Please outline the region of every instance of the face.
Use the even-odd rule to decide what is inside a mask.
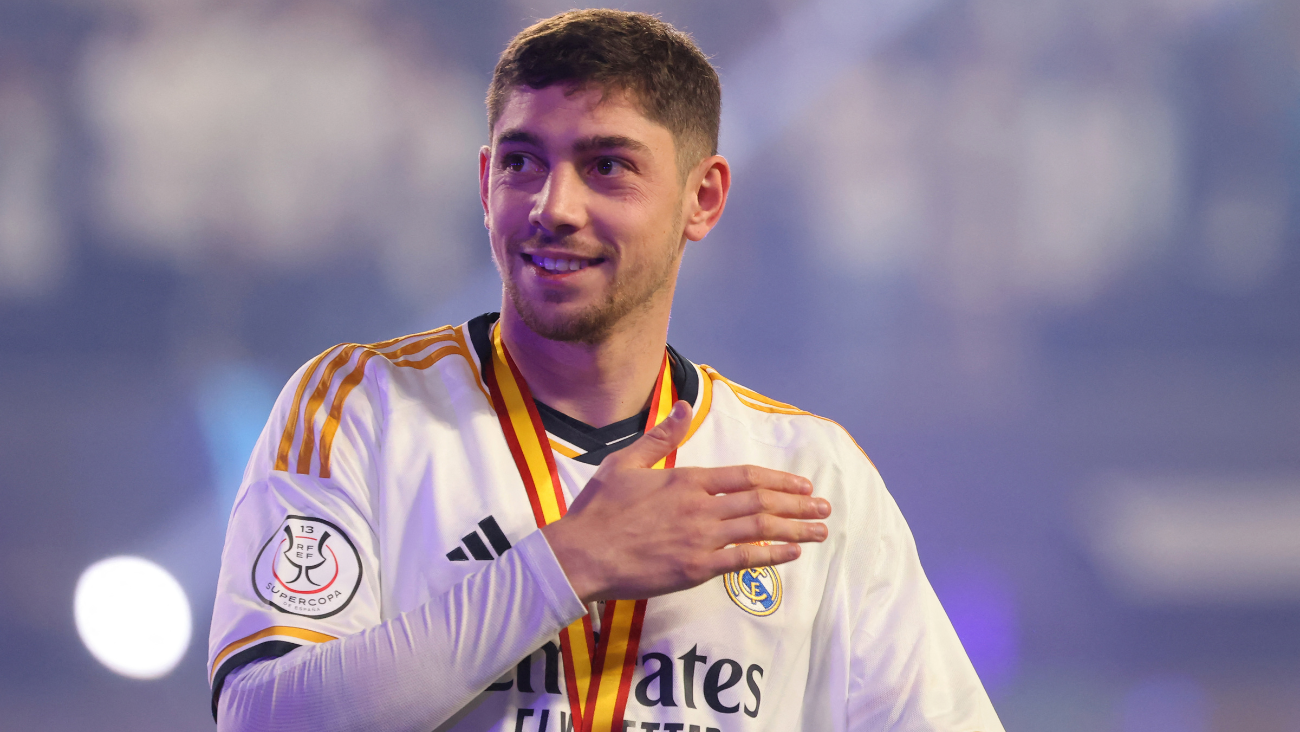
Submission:
[[[494,127],[492,145],[480,154],[481,192],[494,258],[504,283],[507,303],[533,332],[554,341],[601,342],[628,316],[645,310],[670,308],[677,270],[685,241],[684,224],[691,200],[676,168],[674,138],[668,129],[646,118],[629,95],[592,88],[566,94],[572,87],[555,85],[538,90],[522,87],[512,93]]]

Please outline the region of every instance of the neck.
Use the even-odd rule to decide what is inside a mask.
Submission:
[[[553,341],[537,335],[522,320],[506,298],[501,317],[502,338],[534,397],[565,414],[595,427],[601,427],[639,414],[648,404],[664,357],[669,312],[658,313],[652,309],[630,314],[603,340],[597,343],[584,343]]]

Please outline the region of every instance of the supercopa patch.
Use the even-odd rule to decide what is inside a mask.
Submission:
[[[775,567],[760,567],[731,572],[724,575],[724,585],[729,596],[738,607],[755,616],[764,616],[771,615],[779,608],[782,598],[782,581]]]
[[[333,523],[317,518],[289,515],[257,554],[252,573],[254,590],[262,601],[286,613],[315,618],[328,617],[341,611],[354,597],[361,582],[362,572],[358,551],[343,531]]]

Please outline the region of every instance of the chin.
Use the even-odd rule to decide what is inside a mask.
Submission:
[[[623,319],[632,309],[616,299],[586,306],[566,306],[559,303],[547,302],[538,303],[525,297],[514,287],[508,287],[507,291],[515,310],[524,324],[537,335],[552,341],[594,344],[604,341],[617,323]]]
[[[554,341],[593,344],[604,341],[619,318],[614,317],[604,308],[593,307],[571,313],[542,312],[529,306],[520,308],[516,302],[516,308],[522,320],[528,328],[541,337]]]

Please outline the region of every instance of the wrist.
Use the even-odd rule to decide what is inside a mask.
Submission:
[[[572,530],[571,521],[563,518],[540,529],[547,541],[573,591],[584,604],[594,601],[598,593],[598,583],[593,577],[593,562],[590,554],[584,547],[579,535]]]

